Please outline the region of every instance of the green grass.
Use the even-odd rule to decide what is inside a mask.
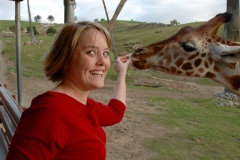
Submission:
[[[196,83],[202,85],[216,86],[220,86],[220,84],[213,81],[209,79],[205,78],[199,78],[201,79],[197,79]]]
[[[240,159],[240,115],[240,109],[223,106],[220,107],[212,103],[211,104],[212,99],[177,99],[154,97],[150,97],[148,101],[149,106],[157,108],[157,114],[149,114],[148,117],[156,123],[170,130],[168,134],[167,132],[163,137],[156,137],[152,139],[145,140],[143,144],[146,147],[159,154],[154,160],[160,159],[169,160],[177,159],[178,160],[216,160],[233,160]]]
[[[8,30],[10,26],[15,25],[15,21],[9,20],[0,20],[0,31],[5,30],[3,31],[7,31]],[[29,26],[29,22],[23,21],[22,20],[21,25],[22,30],[23,28],[27,28]],[[35,24],[34,22],[33,24]]]

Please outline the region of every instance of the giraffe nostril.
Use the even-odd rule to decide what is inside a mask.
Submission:
[[[135,50],[135,53],[139,53],[144,50],[143,48],[139,48]]]

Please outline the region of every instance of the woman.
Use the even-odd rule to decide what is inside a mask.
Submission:
[[[106,157],[106,135],[102,127],[113,125],[121,121],[125,111],[126,95],[126,89],[125,78],[128,65],[130,60],[125,57],[120,57],[116,60],[114,68],[118,74],[118,79],[112,96],[107,106],[88,97],[91,90],[95,90],[104,86],[104,80],[110,65],[109,53],[111,45],[111,39],[108,31],[99,24],[91,22],[83,21],[84,22],[66,24],[62,29],[51,47],[49,52],[44,61],[44,68],[46,77],[57,84],[55,88],[34,98],[29,108],[24,111],[10,146],[7,160],[25,159],[36,160],[48,160],[52,159],[57,160],[74,159],[83,160],[104,160]]]

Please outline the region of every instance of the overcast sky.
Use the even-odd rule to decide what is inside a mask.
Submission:
[[[198,21],[207,21],[212,18],[219,13],[222,13],[226,11],[226,0],[127,0],[121,12],[118,17],[118,20],[131,20],[145,22],[159,22],[169,24],[171,20],[175,19],[182,24]],[[30,5],[33,22],[34,20],[34,16],[39,15],[42,17],[42,22],[48,22],[47,18],[49,14],[55,18],[54,23],[64,23],[64,9],[63,0],[30,0]],[[104,9],[102,0],[76,0],[77,7],[74,11],[74,15],[78,17],[78,20],[88,20],[92,21],[97,18],[99,20],[103,18],[107,19]],[[0,0],[0,20],[15,20],[15,2],[8,0]],[[109,18],[112,18],[116,8],[120,1],[121,0],[104,0],[108,11]],[[25,0],[20,3],[21,20],[28,21],[27,0]]]

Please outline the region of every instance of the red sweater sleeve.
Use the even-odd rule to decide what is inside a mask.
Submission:
[[[126,107],[122,102],[116,99],[111,99],[107,106],[99,102],[97,102],[91,99],[88,99],[88,104],[96,107],[96,113],[99,120],[100,125],[103,126],[110,126],[120,122],[122,119],[123,118]]]

